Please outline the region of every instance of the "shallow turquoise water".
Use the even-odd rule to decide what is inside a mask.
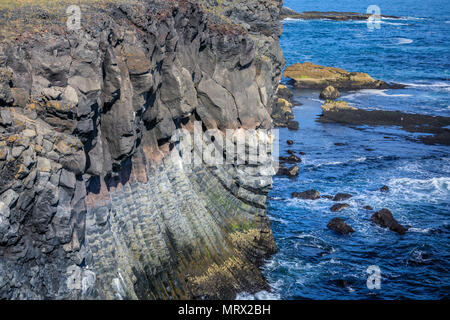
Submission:
[[[281,155],[285,155],[287,149],[305,152],[299,178],[275,177],[268,210],[279,252],[262,268],[272,288],[271,292],[262,292],[252,296],[240,295],[247,298],[310,299],[437,299],[450,297],[450,148],[445,146],[428,146],[410,141],[412,135],[392,127],[352,127],[335,124],[321,124],[314,121],[321,112],[318,92],[295,91],[295,98],[304,104],[293,109],[301,128],[296,132],[280,129]],[[403,16],[403,20],[383,20],[380,30],[369,31],[365,23],[357,22],[310,21],[285,20],[282,45],[288,64],[307,61],[354,71],[366,72],[379,79],[410,84],[405,90],[367,90],[344,93],[343,99],[360,108],[401,110],[412,112],[450,116],[450,1],[378,1],[382,14]],[[350,11],[365,12],[370,1],[301,1],[287,0],[285,5],[299,11],[315,10],[324,11]],[[315,188],[322,194],[350,193],[354,195],[348,202],[351,207],[339,213],[331,213],[329,209],[333,202],[326,199],[314,201],[291,199],[290,193],[303,190]],[[376,209],[389,208],[400,223],[411,228],[404,237],[373,225],[370,221],[371,212],[362,209],[367,204]],[[326,228],[328,221],[335,216],[345,219],[356,231],[352,236],[337,235]],[[377,265],[381,270],[381,290],[369,290],[366,285],[367,275],[366,270],[369,265]],[[383,185],[388,185],[391,192],[383,193],[377,190]],[[346,280],[349,286],[342,288],[339,284],[338,280]],[[296,141],[292,147],[285,144],[287,138]],[[339,142],[347,145],[335,146]]]

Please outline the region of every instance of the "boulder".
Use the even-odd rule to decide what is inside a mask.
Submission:
[[[321,198],[320,194],[317,190],[313,189],[309,190],[301,192],[293,192],[291,196],[293,197],[291,198],[298,198],[308,200],[316,200]]]
[[[362,208],[368,211],[372,211],[373,209],[374,208],[368,205],[367,205]]]
[[[341,211],[346,208],[349,207],[350,207],[350,205],[345,203],[337,203],[339,204],[335,204],[329,209],[333,212],[337,212]]]
[[[390,190],[388,186],[385,185],[381,187],[380,190],[382,192],[389,192]]]
[[[336,233],[343,234],[343,235],[355,232],[353,228],[346,223],[343,219],[339,218],[333,218],[327,225],[328,228],[336,232]]]
[[[297,176],[299,172],[299,167],[296,165],[294,165],[289,168],[281,164],[278,170],[277,175],[282,175],[286,176],[293,177]]]
[[[291,155],[295,155],[296,152],[292,150],[287,150],[287,153]]]
[[[372,221],[376,224],[384,228],[388,228],[392,231],[396,232],[402,235],[406,233],[407,230],[408,229],[398,223],[393,216],[390,210],[389,210],[385,208],[375,213],[374,213],[371,218]]]
[[[289,101],[283,98],[277,98],[272,109],[272,113],[271,116],[273,120],[273,123],[275,127],[287,127],[290,120],[295,118],[292,112],[293,104]]]
[[[333,201],[341,201],[346,200],[352,197],[352,195],[347,193],[338,193],[334,196]]]
[[[299,122],[297,121],[290,120],[292,121],[288,121],[287,126],[289,130],[298,130],[299,128]]]
[[[327,86],[326,88],[322,90],[319,97],[323,100],[334,100],[340,97],[341,95],[339,91],[335,88],[332,86]]]
[[[287,144],[289,145],[293,145],[294,143],[294,141],[292,140],[287,140]]]
[[[277,86],[276,97],[284,99],[290,102],[293,97],[293,95],[292,91],[286,86],[281,84]]]

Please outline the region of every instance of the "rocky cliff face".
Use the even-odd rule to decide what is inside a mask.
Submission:
[[[265,208],[266,195],[271,185],[271,176],[249,172],[245,165],[193,166],[180,164],[178,151],[170,139],[177,127],[192,131],[195,121],[201,121],[202,129],[262,129],[271,127],[271,107],[284,62],[279,43],[281,28],[279,21],[280,0],[217,1],[213,0],[192,1],[184,0],[149,1],[135,0],[92,7],[88,5],[81,6],[82,18],[81,29],[69,31],[55,13],[49,14],[41,7],[33,18],[45,23],[35,25],[34,31],[23,30],[12,38],[5,37],[0,45],[0,297],[11,299],[116,299],[233,298],[237,292],[265,289],[266,284],[257,267],[263,259],[276,250]]]

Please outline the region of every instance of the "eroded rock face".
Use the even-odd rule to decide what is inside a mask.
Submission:
[[[227,2],[218,7],[215,1],[135,1],[107,4],[99,10],[84,5],[82,30],[71,32],[56,23],[43,33],[24,33],[13,43],[0,43],[0,298],[32,299],[80,299],[233,298],[237,292],[263,290],[268,287],[257,267],[264,258],[275,252],[276,248],[265,210],[266,195],[271,185],[271,176],[248,171],[245,165],[197,166],[181,165],[177,148],[169,141],[175,129],[184,128],[191,132],[195,121],[201,121],[203,129],[270,128],[272,104],[284,62],[279,43],[281,28],[279,21],[280,0]]]

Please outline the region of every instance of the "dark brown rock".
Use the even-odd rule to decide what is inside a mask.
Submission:
[[[286,176],[293,177],[297,176],[299,173],[299,167],[296,165],[294,165],[289,168],[281,164],[278,170],[277,175],[282,175]]]
[[[288,122],[287,126],[289,130],[298,130],[299,128],[299,122],[297,121],[292,120]]]
[[[421,142],[428,144],[437,144],[450,145],[450,129],[447,128],[450,126],[450,117],[436,116],[408,113],[404,113],[399,111],[367,110],[358,109],[350,106],[344,101],[329,101],[322,106],[323,113],[316,121],[326,123],[339,123],[351,125],[388,126],[398,126],[407,132],[418,133],[428,133],[429,135],[418,136],[414,141]],[[385,139],[391,139],[386,136]]]
[[[348,207],[350,207],[350,205],[345,203],[336,203],[338,204],[334,204],[330,209],[331,212],[338,212],[343,210]]]
[[[293,197],[291,198],[297,198],[309,200],[315,200],[320,199],[320,194],[317,190],[313,189],[309,190],[301,192],[293,192],[291,196]]]
[[[292,163],[298,163],[302,162],[301,158],[295,155],[291,155],[287,157],[280,156],[279,159],[281,162]]]
[[[384,228],[388,228],[392,231],[396,232],[402,235],[406,233],[407,229],[398,223],[393,216],[390,210],[389,210],[385,208],[375,213],[374,213],[371,218],[372,221],[376,224]]]
[[[385,192],[389,192],[390,190],[391,189],[387,186],[385,185],[381,187],[380,190],[380,191]]]
[[[349,199],[353,196],[352,195],[347,193],[338,193],[334,196],[333,201],[341,201]]]
[[[340,234],[344,234],[343,235],[355,232],[353,228],[348,225],[343,219],[339,218],[333,218],[327,225],[328,228]]]
[[[287,144],[289,145],[293,145],[294,143],[294,141],[292,140],[287,140]]]

